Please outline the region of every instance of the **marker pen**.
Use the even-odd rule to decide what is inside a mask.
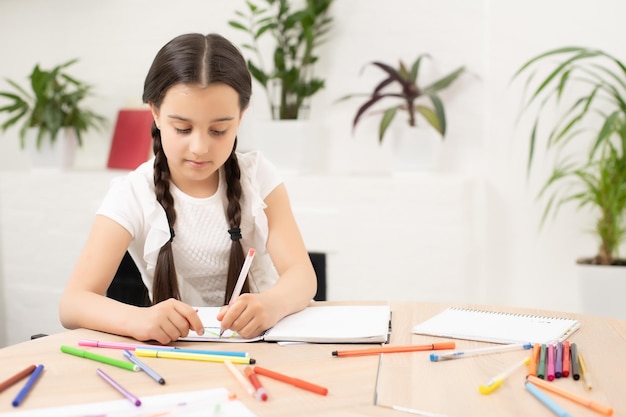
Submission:
[[[555,359],[554,344],[550,344],[548,345],[547,346],[547,364],[546,379],[549,381],[553,381],[555,377]]]
[[[571,361],[571,370],[572,376],[574,380],[579,380],[580,378],[580,374],[578,358],[578,353],[576,343],[571,343],[570,347]]]
[[[560,341],[556,346],[555,370],[555,377],[557,378],[561,378],[563,371],[562,373],[563,367],[563,345]]]

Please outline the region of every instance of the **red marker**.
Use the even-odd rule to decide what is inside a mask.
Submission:
[[[570,342],[566,340],[566,341],[563,342],[563,362],[562,377],[568,377],[570,372]]]
[[[14,375],[1,383],[0,384],[0,392],[1,392],[15,384],[24,378],[32,374],[36,370],[36,365],[33,364]]]
[[[267,392],[261,384],[257,376],[254,371],[250,366],[246,366],[244,369],[245,374],[249,379],[255,389],[255,399],[262,401],[267,401],[268,397]]]

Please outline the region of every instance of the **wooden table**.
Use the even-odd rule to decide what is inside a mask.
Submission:
[[[137,396],[223,387],[236,392],[240,400],[258,416],[401,416],[405,413],[374,405],[375,393],[379,405],[396,405],[452,416],[550,416],[554,415],[526,391],[523,383],[525,374],[522,369],[510,376],[498,390],[488,396],[480,394],[477,387],[522,358],[527,352],[515,351],[442,362],[429,362],[429,352],[401,353],[356,357],[337,358],[330,355],[333,350],[355,348],[364,346],[306,344],[281,346],[273,343],[257,343],[241,344],[180,342],[175,345],[208,349],[248,350],[258,365],[327,387],[330,394],[322,396],[263,377],[263,382],[270,395],[269,401],[260,403],[244,392],[223,364],[191,361],[145,358],[145,362],[159,372],[166,380],[166,385],[159,385],[143,373],[130,372],[59,352],[60,345],[76,346],[79,339],[135,342],[125,338],[83,329],[64,332],[0,349],[0,381],[33,363],[44,363],[44,374],[19,410],[119,399],[119,394],[112,389],[106,389],[94,369],[101,367]],[[555,381],[559,386],[615,408],[615,416],[626,416],[626,321],[539,310],[483,306],[470,306],[490,310],[578,318],[582,328],[569,338],[579,346],[596,381],[592,391],[587,391],[582,382],[565,377]],[[392,302],[392,329],[391,344],[417,344],[437,342],[445,339],[410,334],[411,327],[445,309],[450,304]],[[550,395],[574,416],[600,416],[593,411],[564,399]],[[15,410],[10,403],[24,383],[20,383],[0,393],[0,413]],[[457,340],[457,349],[490,346],[485,343]],[[123,356],[120,350],[86,348],[108,356]]]

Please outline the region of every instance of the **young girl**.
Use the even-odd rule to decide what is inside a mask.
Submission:
[[[202,335],[203,326],[193,307],[227,305],[249,248],[255,248],[256,253],[243,293],[233,304],[223,308],[218,316],[223,328],[236,331],[243,337],[256,337],[285,316],[305,308],[316,293],[315,274],[293,215],[286,190],[272,165],[258,153],[236,153],[237,131],[251,96],[251,77],[244,59],[236,47],[219,35],[186,34],[174,38],[158,52],[145,80],[143,99],[151,107],[154,119],[152,127],[154,158],[113,183],[97,214],[87,241],[61,299],[60,318],[65,328],[87,328],[165,344],[187,335],[190,329]],[[133,306],[107,298],[105,294],[126,251],[132,256],[149,291],[150,307]]]

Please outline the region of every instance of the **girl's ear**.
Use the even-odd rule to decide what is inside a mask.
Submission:
[[[150,109],[152,113],[153,118],[158,129],[160,130],[159,111],[159,109],[155,106],[153,102],[149,102]]]

